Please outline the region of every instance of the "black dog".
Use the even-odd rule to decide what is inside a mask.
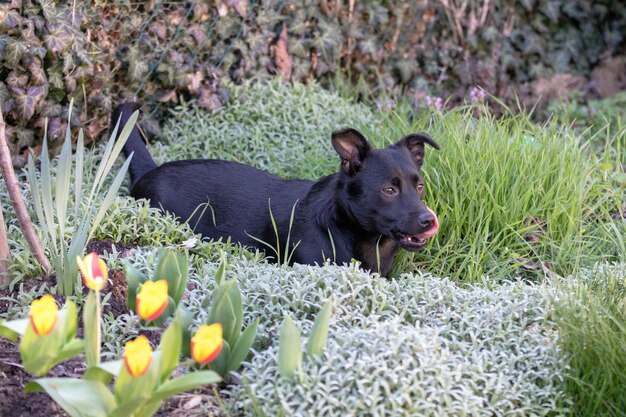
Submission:
[[[300,180],[286,180],[244,164],[219,160],[187,160],[170,162],[157,167],[135,126],[124,148],[125,156],[133,155],[129,170],[132,183],[131,196],[149,199],[151,205],[170,212],[196,226],[196,231],[209,238],[231,237],[234,241],[268,252],[276,261],[315,264],[330,259],[340,264],[355,259],[361,261],[363,267],[386,276],[390,271],[394,255],[399,247],[412,251],[421,249],[438,228],[437,216],[421,200],[424,185],[420,172],[424,156],[424,143],[440,149],[433,139],[422,133],[408,135],[385,149],[375,150],[361,133],[351,128],[332,133],[332,144],[341,159],[341,170],[318,181]],[[119,121],[121,128],[138,106],[132,102],[120,106],[113,112],[112,123]],[[275,245],[273,251],[260,241]],[[198,209],[208,204],[207,210]],[[294,217],[290,228],[292,209]],[[276,232],[280,246],[276,245]]]

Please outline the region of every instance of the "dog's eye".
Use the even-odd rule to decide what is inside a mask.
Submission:
[[[424,186],[424,184],[421,184],[421,183],[417,185],[417,190],[419,193],[423,192]]]
[[[385,187],[383,190],[384,193],[388,195],[394,195],[398,192],[397,191],[394,187]]]

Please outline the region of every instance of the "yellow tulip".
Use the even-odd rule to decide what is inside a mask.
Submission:
[[[214,360],[218,356],[222,349],[223,344],[222,333],[222,325],[219,323],[215,323],[210,325],[201,325],[197,332],[191,339],[191,351],[193,359],[200,364],[206,364]]]
[[[148,340],[144,335],[141,335],[132,341],[128,341],[125,345],[125,348],[123,356],[125,365],[128,372],[132,377],[140,377],[146,373],[150,365],[152,358],[152,353],[153,351]]]
[[[84,257],[84,260],[77,256],[77,262],[83,278],[84,284],[90,289],[96,291],[101,291],[106,286],[108,277],[108,269],[105,262],[98,257],[97,253],[93,252]]]
[[[157,318],[164,312],[168,304],[168,285],[166,280],[160,280],[155,282],[149,281],[144,282],[139,292],[136,297],[136,306],[137,314],[143,319],[147,321],[155,320]]]
[[[58,307],[55,300],[51,295],[48,294],[32,302],[29,316],[32,327],[36,334],[40,336],[44,336],[49,334],[53,330],[57,320],[58,312]]]

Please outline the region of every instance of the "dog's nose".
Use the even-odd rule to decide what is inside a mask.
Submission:
[[[418,217],[418,222],[419,226],[425,230],[429,230],[433,225],[435,219],[433,215],[429,212],[421,213]]]

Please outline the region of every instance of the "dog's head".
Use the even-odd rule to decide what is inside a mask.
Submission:
[[[421,249],[429,238],[437,232],[439,225],[436,214],[422,202],[424,182],[420,174],[425,152],[425,143],[439,150],[439,145],[425,133],[412,134],[404,137],[394,144],[384,149],[374,149],[362,134],[353,128],[332,133],[332,144],[341,159],[341,169],[339,185],[343,207],[365,232],[383,235],[394,240],[404,249],[414,251]]]

